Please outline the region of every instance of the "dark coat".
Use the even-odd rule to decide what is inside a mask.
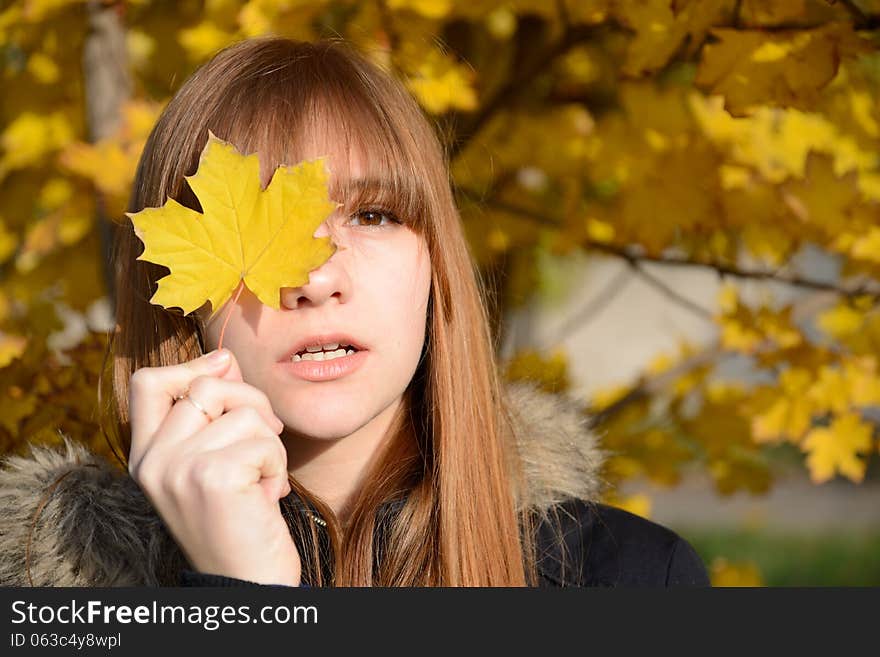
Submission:
[[[711,586],[703,563],[691,545],[671,530],[627,511],[607,505],[576,500],[569,500],[555,506],[548,519],[537,530],[537,543],[539,587],[630,587],[649,588]],[[181,574],[181,586],[256,586],[252,582],[184,569]]]
[[[29,457],[9,456],[0,470],[0,586],[122,586],[241,585],[243,581],[192,572],[182,553],[135,481],[122,469],[89,452],[86,448],[66,439],[61,449],[34,447]],[[537,532],[539,584],[550,586],[643,586],[708,585],[706,570],[690,544],[668,529],[634,515],[596,502],[605,488],[599,473],[605,455],[586,425],[587,420],[577,402],[566,397],[542,392],[528,384],[509,384],[506,390],[515,422],[510,440],[524,464],[525,483],[516,508],[531,510],[544,519]]]

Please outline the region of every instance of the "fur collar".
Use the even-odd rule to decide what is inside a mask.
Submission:
[[[0,586],[78,586],[176,586],[180,570],[188,565],[163,523],[132,478],[124,471],[66,437],[62,448],[32,447],[30,456],[7,456],[0,471]],[[596,500],[604,487],[599,473],[604,455],[586,424],[587,420],[577,402],[563,395],[546,393],[527,383],[508,384],[505,393],[514,416],[514,440],[525,467],[525,485],[517,504],[544,511],[566,498]],[[51,492],[48,487],[63,475]],[[30,580],[24,566],[30,563]]]

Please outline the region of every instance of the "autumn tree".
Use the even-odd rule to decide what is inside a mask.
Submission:
[[[341,35],[406,84],[445,141],[468,240],[491,292],[493,324],[500,344],[508,311],[529,299],[539,287],[541,255],[595,254],[618,259],[676,303],[703,315],[717,330],[712,345],[682,344],[678,354],[661,354],[635,382],[583,400],[585,412],[613,452],[607,471],[612,482],[639,476],[674,485],[687,464],[706,468],[721,492],[766,491],[773,481],[767,450],[783,444],[798,449],[817,484],[839,475],[860,482],[877,447],[875,408],[880,404],[880,156],[880,2],[876,0],[511,0],[387,0],[365,1],[208,0],[173,3],[21,0],[2,9],[3,95],[0,136],[0,452],[20,449],[24,441],[58,442],[58,429],[105,452],[96,393],[114,302],[106,268],[111,223],[122,221],[138,155],[162,106],[192,70],[225,45],[245,37],[273,33],[304,39]],[[726,282],[715,309],[700,308],[648,272],[647,264],[713,271]],[[509,379],[529,378],[554,391],[569,387],[565,354],[524,351],[503,365]],[[732,353],[747,358],[756,375],[751,382],[720,380],[716,365]],[[834,258],[836,273],[820,278],[799,267],[797,258],[808,247]],[[791,301],[772,294],[780,285],[799,292]]]

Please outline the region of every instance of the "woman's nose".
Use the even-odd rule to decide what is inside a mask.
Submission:
[[[331,257],[319,267],[309,272],[307,283],[299,287],[287,287],[281,288],[281,306],[290,309],[297,309],[309,305],[320,305],[331,299],[336,298],[339,303],[346,303],[350,294],[350,278],[340,253],[346,249],[337,243],[337,249]],[[314,237],[321,237],[329,234],[326,227],[323,223],[316,232]]]

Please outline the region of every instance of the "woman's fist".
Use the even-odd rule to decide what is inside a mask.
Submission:
[[[171,531],[192,566],[202,572],[228,576],[260,583],[299,585],[301,561],[277,501],[290,492],[287,474],[287,454],[278,435],[283,429],[264,392],[242,381],[240,370],[231,352],[223,349],[180,365],[139,369],[131,376],[130,389],[131,450],[129,456],[129,471]]]

